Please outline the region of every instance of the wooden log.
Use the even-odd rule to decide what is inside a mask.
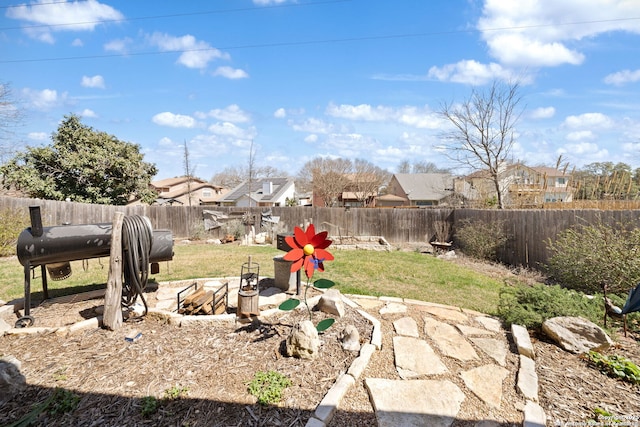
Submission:
[[[122,298],[122,282],[123,270],[122,247],[122,225],[124,216],[124,212],[116,212],[112,224],[112,229],[110,255],[110,261],[107,285],[105,293],[105,304],[103,318],[103,323],[104,327],[112,331],[118,329],[123,323],[121,304]]]

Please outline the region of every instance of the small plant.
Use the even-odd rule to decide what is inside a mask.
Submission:
[[[600,371],[611,377],[620,379],[633,384],[640,384],[640,368],[630,360],[624,357],[616,355],[608,356],[595,351],[591,351],[584,356],[590,364],[600,369]]]
[[[292,382],[285,376],[275,371],[259,371],[254,375],[254,379],[249,383],[248,388],[249,393],[257,398],[258,404],[265,405],[276,404],[281,400],[284,389],[292,385]]]
[[[188,394],[188,388],[184,387],[181,387],[175,386],[165,390],[165,398],[172,400],[178,399]]]
[[[54,393],[54,396],[48,407],[48,413],[52,415],[58,415],[74,411],[77,407],[80,400],[80,396],[68,390],[57,388]]]
[[[333,242],[327,239],[328,232],[326,231],[316,234],[314,225],[310,224],[305,231],[298,227],[294,227],[294,236],[286,236],[285,241],[292,249],[284,256],[284,260],[293,261],[290,272],[295,272],[303,269],[307,278],[304,294],[304,302],[308,312],[310,322],[312,318],[311,310],[307,301],[307,291],[311,284],[311,279],[315,270],[322,272],[324,271],[324,261],[329,261],[334,259],[333,255],[325,249]],[[279,309],[286,311],[295,309],[301,302],[297,299],[289,299],[280,304]],[[327,279],[320,279],[313,282],[313,286],[322,289],[326,289],[334,286],[334,282]],[[335,319],[329,318],[321,321],[316,325],[316,331],[321,332],[327,329],[334,323]]]
[[[67,369],[67,367],[62,367],[54,372],[54,380],[57,381],[64,381],[68,379],[66,371]]]
[[[466,219],[461,221],[461,224],[455,232],[455,240],[464,254],[479,259],[493,261],[497,260],[498,249],[507,242],[508,236],[504,229],[505,221],[497,221],[487,222],[478,220],[474,221]]]
[[[145,419],[156,413],[160,405],[159,401],[153,396],[146,396],[142,398],[142,405],[141,414]]]

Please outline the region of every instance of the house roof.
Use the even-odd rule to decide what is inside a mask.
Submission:
[[[451,174],[433,173],[419,173],[417,174],[395,174],[394,176],[406,194],[409,200],[440,200],[452,194],[453,192],[453,178]]]
[[[270,202],[279,200],[282,195],[294,184],[293,178],[265,178],[252,182],[250,195],[251,199],[257,202]],[[222,202],[235,202],[240,199],[249,195],[249,184],[247,180],[225,194],[219,201]],[[270,182],[273,186],[272,192],[269,194],[263,194],[263,185]]]
[[[407,200],[406,198],[399,196],[391,194],[387,194],[380,196],[377,199],[380,201],[393,202],[406,202]]]
[[[151,182],[151,185],[157,188],[166,187],[171,187],[187,182],[189,179],[189,177],[184,176],[180,177],[169,178],[165,179]],[[208,183],[200,178],[191,177],[191,182],[204,183]]]

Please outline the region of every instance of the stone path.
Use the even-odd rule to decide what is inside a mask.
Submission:
[[[508,380],[507,388],[518,389],[515,378],[506,367],[509,345],[507,334],[497,319],[475,312],[447,306],[417,301],[412,301],[414,315],[409,315],[408,304],[400,301],[348,296],[352,301],[370,313],[377,311],[376,318],[392,320],[393,328],[392,342],[396,369],[401,379],[365,378],[364,383],[375,411],[379,427],[404,426],[451,426],[468,398],[464,392],[471,392],[491,410],[516,402],[504,402],[503,387]],[[476,422],[477,427],[499,426],[504,420],[496,419],[483,419]],[[453,374],[462,379],[456,383],[444,374]],[[451,360],[456,369],[453,373],[447,366],[446,360]],[[521,425],[530,426],[545,425],[528,422],[527,417]],[[524,411],[525,399],[521,398],[519,410]]]

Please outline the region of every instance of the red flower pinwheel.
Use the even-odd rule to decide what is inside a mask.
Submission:
[[[314,224],[310,224],[307,228],[306,232],[299,227],[294,227],[294,236],[286,236],[285,241],[292,249],[285,255],[283,259],[288,261],[292,261],[291,272],[297,271],[304,267],[305,274],[309,279],[313,276],[314,270],[324,271],[323,262],[333,260],[334,256],[325,249],[333,242],[327,239],[328,232],[326,231],[315,234]]]

